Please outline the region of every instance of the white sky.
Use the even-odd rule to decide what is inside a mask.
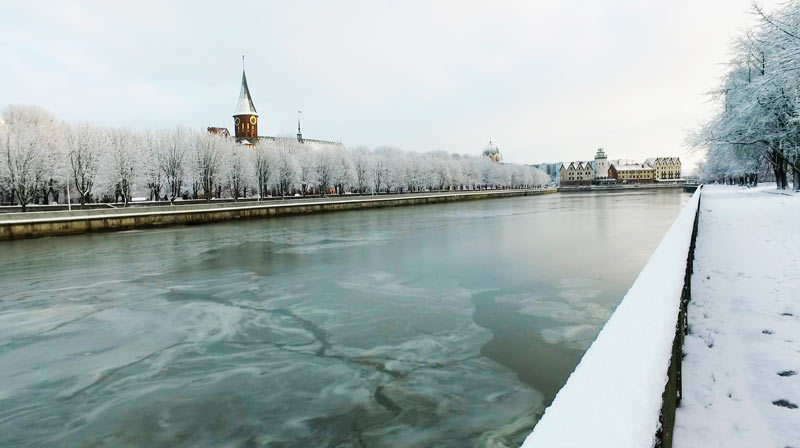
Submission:
[[[728,57],[731,40],[754,18],[749,12],[750,0],[590,1],[534,2],[457,1],[269,2],[89,2],[45,1],[0,3],[0,108],[16,103],[37,104],[66,120],[135,128],[218,125],[230,128],[240,86],[242,52],[246,54],[248,81],[260,118],[260,135],[295,134],[297,109],[302,109],[304,137],[342,140],[345,144],[390,145],[416,151],[437,150],[478,154],[490,138],[498,144],[506,161],[528,163],[590,159],[599,145],[613,158],[643,159],[648,156],[677,155],[687,158],[683,136],[713,111],[704,93],[716,86]],[[770,8],[776,1],[760,2]]]

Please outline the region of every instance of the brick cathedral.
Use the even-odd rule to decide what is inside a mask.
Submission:
[[[234,137],[238,143],[250,146],[254,145],[261,140],[276,140],[283,139],[283,137],[263,136],[258,136],[258,130],[259,116],[251,95],[248,85],[245,71],[243,66],[240,92],[237,104],[233,114],[234,124]],[[301,131],[299,117],[296,138],[298,143],[314,146],[320,146],[331,145],[342,146],[341,142],[337,142],[322,140],[304,139]],[[227,128],[217,127],[207,127],[208,132],[229,137],[230,133]]]

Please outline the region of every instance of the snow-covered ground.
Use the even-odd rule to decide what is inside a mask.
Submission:
[[[692,299],[688,311],[690,334],[685,338],[683,369],[683,399],[676,416],[674,446],[679,448],[746,447],[800,447],[800,310],[800,194],[777,192],[773,186],[748,189],[736,187],[706,186],[703,190],[692,287]]]

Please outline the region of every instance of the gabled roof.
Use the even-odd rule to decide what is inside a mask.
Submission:
[[[247,83],[246,76],[243,69],[242,78],[242,83],[239,97],[234,116],[241,115],[258,115],[249,91]]]
[[[576,161],[568,163],[570,165],[565,164],[561,165],[567,170],[587,170],[594,169],[594,161]]]
[[[652,166],[657,164],[661,164],[680,163],[679,157],[657,157],[655,158],[648,158],[645,163],[645,164]]]

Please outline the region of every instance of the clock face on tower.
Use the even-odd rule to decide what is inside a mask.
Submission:
[[[250,123],[253,125],[255,125],[257,121],[257,118],[255,116],[251,116],[250,119]]]
[[[235,122],[236,126],[240,125],[240,120],[237,116],[237,118],[235,118]]]

